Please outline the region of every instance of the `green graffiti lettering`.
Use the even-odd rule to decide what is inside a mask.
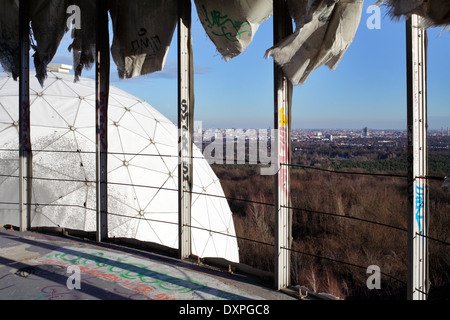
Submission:
[[[202,9],[205,16],[206,17],[203,24],[206,28],[213,30],[212,34],[219,37],[225,37],[227,40],[235,42],[239,40],[244,33],[250,32],[250,30],[241,30],[245,27],[249,26],[249,23],[240,21],[234,21],[229,18],[227,14],[223,14],[216,10],[212,10],[209,15],[206,7],[202,4]]]

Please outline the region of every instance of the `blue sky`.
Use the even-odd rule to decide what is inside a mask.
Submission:
[[[404,129],[406,125],[406,63],[405,24],[404,20],[393,22],[382,8],[381,29],[368,29],[365,22],[372,15],[365,10],[376,1],[365,1],[360,25],[353,42],[336,70],[332,71],[326,67],[322,67],[313,72],[304,84],[293,89],[292,128],[351,128],[360,129],[366,126],[373,129]],[[203,128],[273,128],[273,60],[264,58],[265,51],[272,46],[272,18],[261,25],[252,43],[246,51],[232,60],[225,62],[206,35],[193,6],[193,23],[192,28],[195,71],[195,121],[202,121]],[[439,28],[429,29],[428,90],[428,116],[430,129],[450,128],[450,60],[450,33]],[[177,118],[177,47],[175,34],[163,71],[129,80],[118,80],[115,64],[111,64],[112,74],[111,84],[127,91],[148,102],[176,124]],[[52,62],[72,64],[71,55],[67,50],[70,39],[65,39]],[[83,72],[84,76],[93,77],[93,70]]]

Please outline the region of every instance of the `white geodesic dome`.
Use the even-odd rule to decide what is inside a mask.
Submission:
[[[178,130],[175,125],[146,102],[111,85],[108,118],[108,236],[129,238],[156,243],[173,248],[178,248]],[[33,190],[31,227],[54,226],[85,231],[96,231],[95,157],[95,80],[84,78],[75,83],[71,74],[49,72],[43,88],[34,76],[30,76],[30,104],[31,138],[33,153]],[[194,147],[192,210],[192,240],[193,254],[203,257],[220,257],[238,263],[238,249],[232,215],[218,179],[198,148]],[[0,73],[0,224],[19,225],[18,196],[18,83],[6,73]]]

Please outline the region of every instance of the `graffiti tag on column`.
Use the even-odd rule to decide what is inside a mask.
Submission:
[[[103,148],[107,149],[107,128],[106,130],[107,125],[106,121],[107,111],[105,107],[106,101],[106,96],[105,92],[101,92],[99,96],[99,119],[100,123],[99,130],[100,142]]]
[[[249,27],[249,23],[240,21],[233,21],[227,14],[223,14],[217,10],[212,10],[209,15],[206,7],[202,4],[202,9],[205,16],[206,17],[203,24],[207,29],[216,30],[211,33],[219,37],[224,37],[230,41],[238,41],[243,33],[250,32],[250,29],[246,30],[240,30],[244,27]]]
[[[22,121],[23,129],[21,139],[22,147],[26,150],[30,150],[31,148],[30,135],[29,129],[30,119],[29,108],[28,103],[24,101],[22,104],[22,110],[21,108],[22,116]]]
[[[279,164],[288,163],[288,151],[287,134],[288,134],[286,126],[288,122],[286,116],[284,112],[284,108],[281,108],[279,114],[280,112],[280,130],[279,134],[280,138],[279,149],[280,154],[279,155]],[[283,191],[283,195],[287,198],[289,195],[287,185],[287,166],[282,166],[279,173],[279,183],[281,186]]]
[[[287,124],[287,120],[286,116],[284,112],[284,108],[281,108],[280,111],[280,123],[281,127],[283,127]]]
[[[418,225],[419,233],[423,235],[423,223],[422,225],[423,219],[423,211],[422,213],[424,206],[424,190],[422,187],[416,186],[415,191],[416,200],[415,201],[415,218]]]
[[[186,123],[189,119],[188,117],[189,117],[187,102],[184,98],[181,103],[181,112],[182,126],[183,130],[188,130]]]
[[[184,98],[181,103],[181,110],[182,134],[183,138],[182,141],[182,146],[183,156],[184,158],[189,149],[189,130],[187,124],[189,120],[189,115],[187,102]],[[190,183],[189,171],[188,162],[183,159],[182,167],[183,179],[183,189],[186,190],[191,188]]]
[[[190,189],[190,184],[189,173],[188,175],[189,169],[187,164],[184,160],[183,165],[183,179],[184,185],[183,187],[185,190]]]

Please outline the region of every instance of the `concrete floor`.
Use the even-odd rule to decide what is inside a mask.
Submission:
[[[183,261],[163,255],[112,244],[92,242],[78,238],[32,232],[20,232],[0,227],[0,300],[296,300],[293,296],[274,290],[270,285],[253,278],[202,265],[192,261]]]

